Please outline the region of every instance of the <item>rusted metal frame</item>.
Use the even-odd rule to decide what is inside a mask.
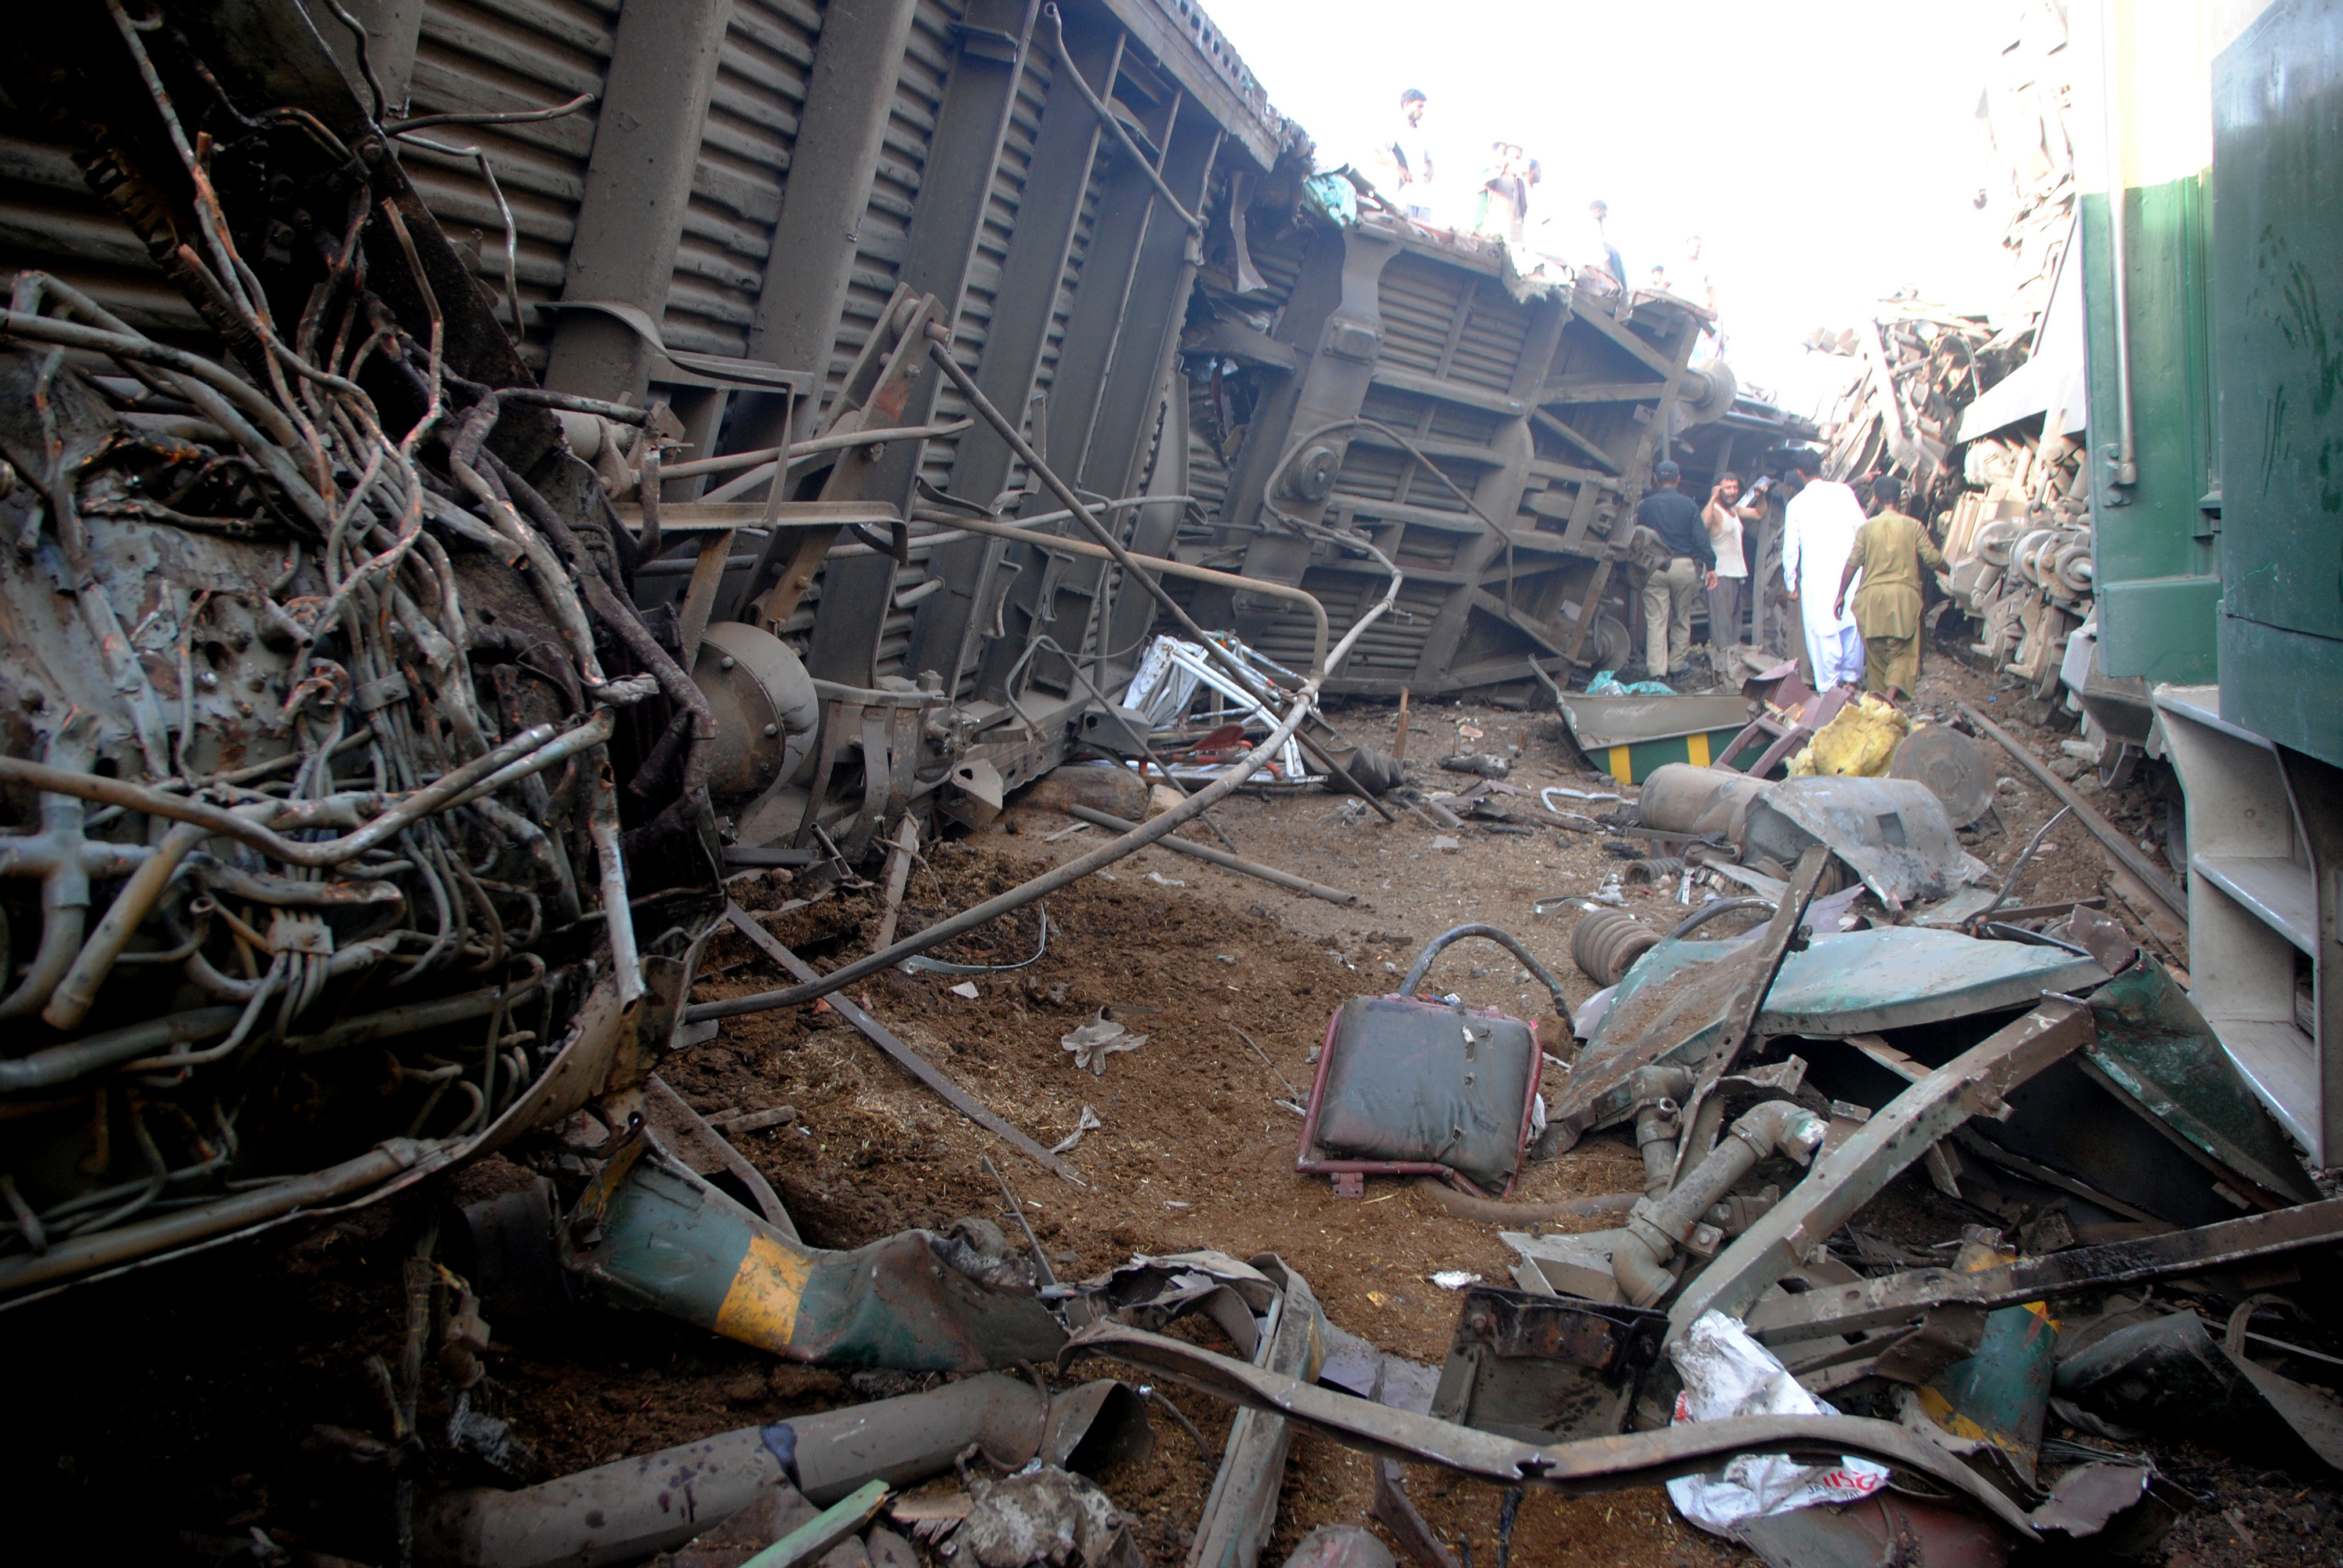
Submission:
[[[1077,1170],[990,1110],[854,1002],[834,992],[829,1004],[888,1056],[963,1115],[1007,1142],[1047,1171],[1079,1188],[1086,1185]],[[799,981],[811,981],[820,977],[736,903],[729,903],[725,918],[767,958]]]
[[[1446,689],[1453,673],[1451,668],[1481,592],[1483,574],[1502,553],[1507,559],[1507,588],[1512,587],[1513,551],[1509,541],[1484,531],[1461,548],[1452,568],[1463,575],[1466,582],[1449,594],[1425,639],[1413,679],[1414,689],[1429,693]],[[1535,447],[1525,405],[1523,415],[1499,426],[1491,441],[1491,454],[1502,465],[1485,472],[1474,487],[1474,500],[1490,518],[1512,520],[1519,513]],[[1536,313],[1508,389],[1526,401],[1544,375],[1559,342],[1566,312],[1559,300],[1544,300],[1533,307]],[[1475,287],[1459,310],[1458,337],[1471,311]],[[1514,608],[1508,598],[1503,621],[1511,626]]]
[[[987,212],[1039,0],[972,0],[964,15],[908,227],[899,285],[939,301],[934,320],[955,327]],[[897,559],[876,554],[829,564],[823,580],[823,612],[815,622],[806,657],[807,670],[817,678],[856,686],[871,686],[900,570]],[[909,518],[925,443],[907,441],[890,445],[864,478],[863,494],[891,502]],[[899,423],[924,427],[932,417],[942,377],[921,373],[911,384]]]
[[[1747,1327],[1771,1345],[1894,1327],[1939,1305],[1988,1309],[2197,1274],[2343,1241],[2343,1198],[2328,1200],[2149,1238],[2068,1250],[1972,1273],[1928,1268],[1882,1276],[1846,1286],[1825,1286],[1759,1302],[1748,1313]]]
[[[1027,412],[1087,195],[1090,175],[1101,135],[1099,123],[1071,83],[1054,78],[1045,104],[976,377],[988,397],[1021,418]],[[979,612],[1010,559],[1020,578],[1037,569],[1042,558],[1032,548],[973,538],[935,548],[930,568],[947,584],[914,628],[910,662],[916,669],[935,668],[946,675],[947,690],[957,690],[961,677],[980,657],[984,629]],[[1005,485],[1012,460],[1007,442],[981,421],[958,442],[949,487],[951,493],[990,505]],[[1080,12],[1065,21],[1069,50],[1086,74],[1111,81],[1119,71],[1126,35],[1120,27],[1090,25]]]
[[[1534,1445],[1307,1383],[1189,1343],[1108,1321],[1094,1324],[1073,1335],[1061,1352],[1061,1365],[1087,1354],[1123,1361],[1230,1402],[1285,1416],[1357,1451],[1409,1462],[1428,1463],[1498,1486],[1538,1485],[1570,1496],[1653,1485],[1672,1477],[1718,1469],[1737,1454],[1783,1453],[1833,1465],[1849,1454],[1923,1474],[1962,1495],[2026,1541],[2035,1537],[2028,1517],[2008,1497],[1945,1448],[1888,1422],[1843,1416],[1737,1417],[1549,1445]]]
[[[1809,1250],[1824,1241],[1896,1176],[1956,1128],[1976,1115],[2006,1116],[2005,1095],[2097,1038],[2093,1014],[2087,1004],[2051,997],[2032,1011],[1903,1091],[1836,1149],[1817,1158],[1802,1181],[1691,1282],[1671,1309],[1671,1338],[1679,1338],[1707,1311],[1744,1317],[1767,1288],[1800,1264]]]
[[[664,1080],[655,1074],[646,1081],[642,1110],[657,1136],[672,1155],[701,1175],[710,1177],[720,1169],[738,1181],[759,1216],[792,1241],[799,1240],[791,1218],[764,1176],[726,1139],[699,1115]]]
[[[825,9],[779,217],[771,233],[769,259],[749,336],[748,356],[772,363],[812,367],[818,377],[826,374],[857,261],[853,237],[862,223],[879,166],[917,0],[831,0]],[[789,400],[744,395],[730,444],[743,450],[784,445],[792,438]],[[809,426],[820,400],[818,393],[803,399],[795,422]]]
[[[2169,879],[2141,854],[2132,841],[2008,733],[1965,702],[1959,705],[1963,716],[1995,741],[2034,777],[2038,783],[2069,809],[2114,859],[2142,884],[2170,917],[2187,927],[2187,910],[2186,896],[2170,882]]]
[[[1643,403],[1663,397],[1669,377],[1658,382],[1617,380],[1573,384],[1548,384],[1537,389],[1537,401],[1545,406],[1572,406],[1587,404]]]
[[[899,287],[840,394],[833,423],[833,432],[900,426],[914,381],[925,365],[926,325],[934,318],[935,301]],[[739,617],[777,631],[809,589],[836,537],[835,529],[771,529],[759,559],[738,591],[744,608]],[[865,445],[844,448],[826,478],[819,498],[824,501],[860,500],[881,447]],[[768,514],[778,515],[786,488],[785,476],[778,473],[769,489]],[[896,524],[895,545],[899,556],[907,543],[906,524]]]
[[[563,286],[564,298],[619,302],[640,309],[656,320],[666,306],[706,119],[733,0],[672,0],[620,12]],[[598,311],[566,310],[557,317],[545,383],[548,387],[613,400],[641,400],[647,393],[653,349],[624,324]]]
[[[1235,1415],[1186,1561],[1189,1568],[1254,1568],[1272,1531],[1292,1432],[1282,1416],[1251,1407]],[[1261,1343],[1255,1364],[1267,1372],[1302,1381],[1314,1381],[1323,1359],[1319,1305],[1312,1289],[1297,1271],[1284,1267],[1282,1292],[1274,1309],[1276,1319]]]

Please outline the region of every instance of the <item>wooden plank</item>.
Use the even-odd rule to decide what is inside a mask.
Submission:
[[[1078,1171],[990,1110],[840,990],[824,1000],[887,1055],[964,1116],[1006,1141],[1053,1174],[1077,1187],[1087,1187]],[[820,975],[758,923],[754,917],[736,903],[728,903],[725,918],[769,960],[801,983],[819,980]]]

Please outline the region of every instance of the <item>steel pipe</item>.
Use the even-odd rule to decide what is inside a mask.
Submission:
[[[437,1150],[437,1143],[396,1138],[355,1159],[321,1171],[136,1224],[53,1243],[47,1253],[0,1259],[0,1297],[18,1298],[0,1302],[0,1311],[22,1302],[22,1292],[244,1228],[301,1209],[332,1201],[377,1184],[415,1165]]]
[[[1174,835],[1159,840],[1159,845],[1216,866],[1338,905],[1355,904],[1358,895],[1188,840]],[[1080,804],[1070,804],[1063,809],[1079,819],[1125,833],[1136,830],[1138,824]]]

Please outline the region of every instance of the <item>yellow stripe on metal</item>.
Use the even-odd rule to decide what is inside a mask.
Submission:
[[[775,1237],[754,1234],[712,1325],[719,1334],[778,1353],[784,1352],[792,1339],[805,1286],[811,1271],[811,1261],[789,1250]]]
[[[1704,768],[1710,765],[1711,758],[1708,734],[1696,732],[1687,737],[1685,741],[1689,761],[1693,766]]]
[[[1624,784],[1634,783],[1629,748],[1624,744],[1613,746],[1608,751],[1609,771],[1617,781]]]

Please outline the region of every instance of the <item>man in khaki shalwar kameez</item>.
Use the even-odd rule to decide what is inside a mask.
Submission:
[[[1843,572],[1834,614],[1844,615],[1850,585],[1862,579],[1854,595],[1854,615],[1865,650],[1865,689],[1895,699],[1912,695],[1918,680],[1920,617],[1923,602],[1921,564],[1942,570],[1946,563],[1922,523],[1896,509],[1904,493],[1900,479],[1884,475],[1872,483],[1873,497],[1883,509],[1859,528]]]

